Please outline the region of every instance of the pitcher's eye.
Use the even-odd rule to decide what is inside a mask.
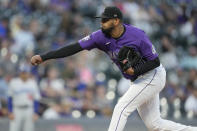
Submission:
[[[103,23],[107,22],[108,20],[109,22],[109,18],[102,18],[101,21]]]

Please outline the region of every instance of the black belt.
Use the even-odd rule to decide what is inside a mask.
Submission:
[[[16,106],[14,107],[24,109],[32,107],[29,105],[19,105],[21,106]]]

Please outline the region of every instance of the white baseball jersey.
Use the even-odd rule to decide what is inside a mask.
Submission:
[[[13,102],[13,106],[25,106],[23,105],[33,106],[34,99],[35,100],[41,99],[40,98],[40,96],[38,88],[36,81],[32,79],[28,79],[27,81],[24,81],[19,78],[15,78],[11,80],[9,86],[8,94],[11,98],[12,96]]]

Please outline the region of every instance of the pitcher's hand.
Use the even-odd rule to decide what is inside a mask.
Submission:
[[[31,60],[31,64],[34,65],[38,65],[42,63],[43,61],[40,55],[36,55],[32,57]]]

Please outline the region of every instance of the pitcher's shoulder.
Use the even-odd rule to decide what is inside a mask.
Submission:
[[[106,37],[103,33],[101,29],[98,30],[91,33],[91,37],[92,37],[98,41],[96,42],[100,42],[101,43],[107,39],[108,39],[110,38],[106,38]]]
[[[144,38],[145,34],[145,32],[141,29],[132,25],[124,24],[124,25],[126,28],[127,33],[131,38],[131,36],[136,39],[140,40]]]
[[[124,25],[128,31],[136,32],[144,34],[145,33],[144,30],[141,29],[133,25],[128,24],[124,24]]]
[[[99,30],[97,30],[91,33],[92,36],[99,37],[104,37],[104,35],[101,30],[100,28]]]

